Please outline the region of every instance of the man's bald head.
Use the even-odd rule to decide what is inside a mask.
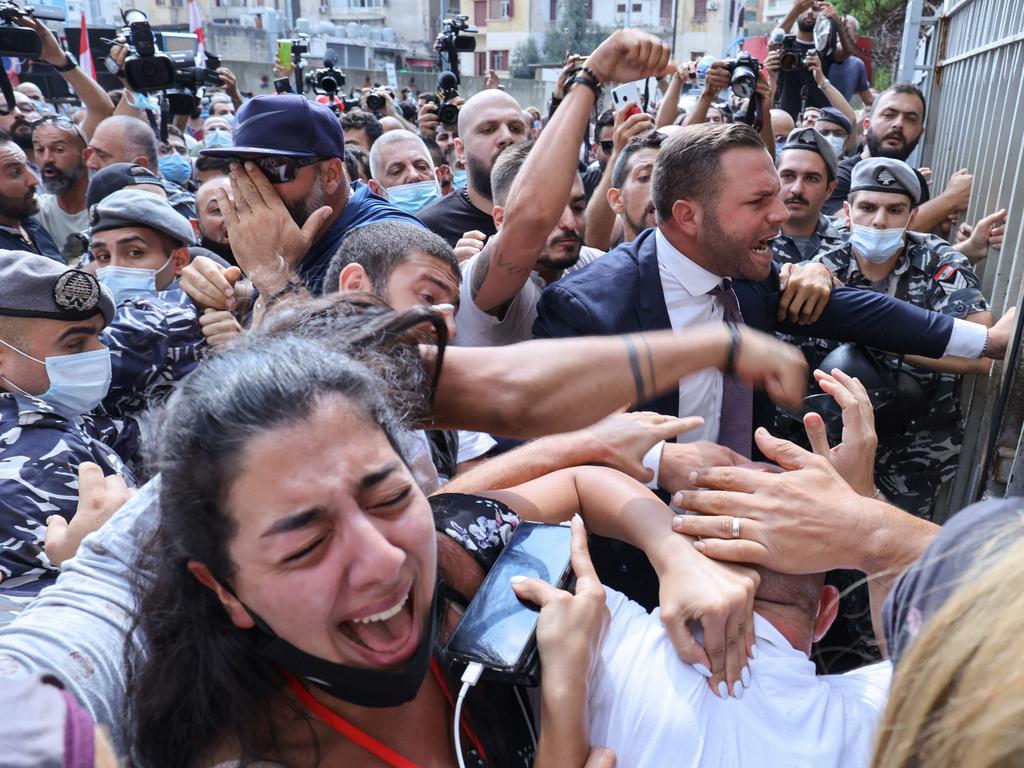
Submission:
[[[795,127],[794,121],[791,115],[783,109],[771,109],[770,114],[773,134],[777,142],[785,140],[789,133],[793,131]]]
[[[117,115],[105,119],[97,127],[90,142],[91,150],[87,162],[88,167],[98,170],[113,163],[128,162],[142,165],[157,173],[159,166],[159,156],[154,132],[147,123],[134,117]]]
[[[525,114],[516,100],[506,92],[496,89],[486,89],[475,94],[464,103],[459,112],[458,125],[460,136],[465,135],[480,117],[483,111],[496,107],[503,107],[518,111],[520,119],[525,120]]]

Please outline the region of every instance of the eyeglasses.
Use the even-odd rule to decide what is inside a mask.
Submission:
[[[602,151],[603,152],[608,155],[612,154],[614,147],[614,140],[609,140],[607,141],[602,141],[598,142],[599,145]]]
[[[271,184],[275,185],[289,182],[295,179],[299,169],[322,162],[324,158],[264,157],[260,157],[251,159],[260,169]]]
[[[67,131],[73,131],[79,138],[82,142],[84,146],[88,146],[88,141],[79,126],[66,116],[60,115],[47,115],[31,123],[33,132],[43,125],[51,124],[60,129]]]

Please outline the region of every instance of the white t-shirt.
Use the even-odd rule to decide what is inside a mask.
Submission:
[[[537,304],[546,284],[537,273],[533,272],[522,288],[513,299],[504,316],[500,319],[479,309],[472,299],[471,287],[473,270],[478,262],[480,253],[461,263],[462,279],[460,290],[460,305],[456,318],[457,335],[453,343],[458,346],[476,347],[481,346],[501,346],[531,340],[533,336],[532,329],[537,316]],[[584,266],[596,260],[604,252],[583,246],[578,264]]]
[[[83,232],[89,228],[89,215],[88,208],[74,214],[68,213],[61,209],[55,195],[49,194],[42,194],[38,196],[39,210],[37,217],[53,240],[60,251],[64,253],[67,238],[71,235]]]
[[[751,685],[741,700],[716,698],[701,675],[678,658],[656,610],[651,614],[616,591],[606,590],[611,622],[590,686],[591,743],[614,749],[620,767],[691,766],[779,768],[858,768],[869,765],[874,729],[885,706],[892,666],[886,661],[842,675],[816,676],[813,663],[782,636],[768,621],[755,614],[755,629],[758,658],[750,663]]]

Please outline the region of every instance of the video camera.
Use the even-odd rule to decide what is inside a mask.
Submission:
[[[449,102],[459,96],[457,75],[450,71],[442,71],[438,78],[437,90],[438,108],[438,120],[445,125],[455,125],[458,121],[459,107]]]
[[[336,68],[337,54],[333,49],[327,49],[323,58],[324,66],[305,74],[305,85],[310,88],[316,93],[332,97],[346,84],[346,76],[342,71]]]
[[[724,63],[730,74],[730,83],[733,93],[738,97],[742,99],[750,98],[756,91],[757,82],[760,65],[757,59],[753,58],[748,52],[742,52],[734,58],[725,59]]]
[[[0,0],[0,55],[19,58],[36,58],[42,53],[42,41],[35,30],[15,25],[15,19],[26,17],[52,21],[64,21],[64,12],[59,8],[52,6],[23,7],[10,0]],[[6,101],[7,107],[0,110],[0,115],[6,115],[10,113],[15,104],[12,86],[4,68],[0,68],[0,89]]]
[[[443,21],[442,29],[435,42],[435,49],[438,55],[438,64],[440,71],[453,73],[456,79],[456,83],[460,82],[459,69],[459,53],[475,51],[476,40],[466,35],[476,34],[479,30],[468,22],[468,15],[457,15]]]

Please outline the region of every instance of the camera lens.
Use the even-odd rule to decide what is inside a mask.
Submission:
[[[369,109],[373,111],[382,111],[385,107],[385,101],[384,97],[376,93],[372,93],[367,96],[366,102]]]
[[[733,92],[737,97],[745,99],[753,95],[756,84],[756,77],[753,71],[748,67],[744,65],[740,65],[735,68],[730,81]]]
[[[438,118],[441,123],[447,125],[455,125],[458,121],[459,108],[455,105],[451,104],[442,104],[438,111]]]
[[[319,87],[327,93],[332,94],[338,90],[338,81],[333,77],[325,74],[320,80]]]

